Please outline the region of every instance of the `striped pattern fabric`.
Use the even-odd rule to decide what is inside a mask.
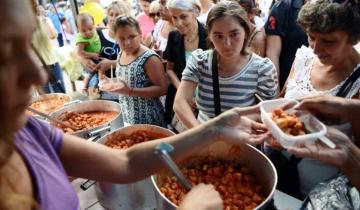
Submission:
[[[277,97],[279,93],[278,88],[277,75],[275,67],[271,61],[267,58],[263,58],[253,53],[248,63],[236,74],[228,78],[219,77],[221,113],[234,107],[244,107],[254,105],[256,102],[256,93],[265,99],[272,99]],[[192,57],[190,57],[186,67],[182,74],[182,80],[194,82],[198,84],[197,89],[195,93],[196,103],[199,110],[198,120],[203,123],[214,116],[213,87],[212,82],[212,62],[213,50],[204,51],[200,49],[194,51]]]

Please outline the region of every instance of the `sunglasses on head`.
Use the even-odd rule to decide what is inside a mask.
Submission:
[[[152,18],[156,17],[154,16],[160,17],[160,12],[156,12],[158,13],[149,13],[149,16]]]

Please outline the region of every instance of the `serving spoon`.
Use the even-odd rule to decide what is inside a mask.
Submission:
[[[72,129],[75,130],[76,130],[78,129],[74,127],[70,125],[70,124],[63,121],[57,119],[45,113],[38,110],[34,109],[30,107],[27,107],[27,110],[34,113],[51,121],[59,124]]]
[[[161,142],[160,144],[155,147],[155,154],[159,155],[159,156],[162,161],[179,181],[187,190],[191,190],[192,186],[180,170],[176,164],[172,159],[169,154],[171,152],[174,150],[174,147],[171,145],[167,143]]]

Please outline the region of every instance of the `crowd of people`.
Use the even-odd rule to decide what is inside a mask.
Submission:
[[[196,153],[198,149],[223,139],[233,144],[243,144],[262,145],[263,151],[275,165],[279,178],[278,189],[302,200],[320,184],[344,175],[355,188],[360,189],[360,117],[360,53],[354,46],[360,41],[360,19],[360,3],[356,0],[278,0],[273,3],[263,24],[259,15],[258,2],[251,0],[142,0],[138,1],[142,12],[132,11],[130,3],[125,0],[115,0],[104,8],[104,19],[99,24],[90,13],[84,12],[72,18],[67,9],[62,16],[52,4],[46,10],[34,0],[3,0],[0,12],[8,18],[0,20],[0,37],[6,41],[0,53],[0,123],[2,129],[0,133],[0,209],[10,210],[17,209],[79,209],[79,202],[66,176],[81,177],[105,182],[128,183],[142,179],[162,169],[163,165],[153,151],[160,141],[171,143],[176,149],[172,156],[176,160],[181,160]],[[139,144],[125,150],[117,150],[84,141],[77,137],[65,134],[59,130],[25,113],[36,87],[46,93],[55,92],[65,92],[64,79],[54,49],[71,41],[71,33],[77,61],[84,67],[84,90],[98,87],[100,81],[112,76],[120,78],[123,85],[102,94],[113,96],[105,99],[120,103],[125,126],[136,124],[152,124],[175,130],[179,135]],[[327,137],[336,144],[336,149],[330,149],[318,141],[310,144],[303,143],[286,149],[273,144],[272,137],[260,119],[259,100],[275,99],[281,97],[300,101],[296,109],[309,111],[328,125]],[[200,184],[188,193],[178,209],[223,209],[223,203],[219,194],[213,186]],[[328,204],[327,209],[336,208]]]

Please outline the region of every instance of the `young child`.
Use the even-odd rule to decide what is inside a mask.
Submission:
[[[94,24],[94,20],[92,16],[90,14],[86,13],[82,13],[78,15],[77,20],[78,31],[79,31],[76,38],[77,52],[79,56],[92,59],[95,63],[97,63],[99,59],[99,53],[101,49],[101,43],[98,35],[95,28]],[[84,90],[86,90],[87,91],[89,84],[90,79],[97,74],[88,70],[84,69]]]
[[[153,51],[143,45],[141,41],[141,32],[139,24],[136,19],[128,16],[120,16],[115,19],[114,28],[115,36],[119,43],[120,51],[116,65],[116,75],[124,80],[125,84],[123,86],[112,91],[116,92],[120,94],[119,102],[121,107],[125,126],[126,125],[137,124],[151,124],[161,126],[165,126],[164,117],[164,109],[160,101],[159,97],[166,94],[167,85],[164,67],[158,55]]]

